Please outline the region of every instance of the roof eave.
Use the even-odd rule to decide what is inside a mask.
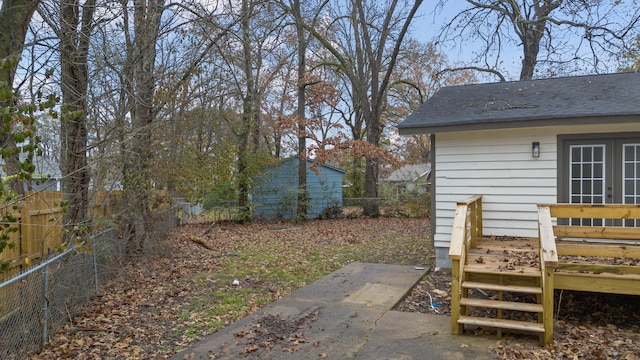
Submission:
[[[583,117],[557,118],[551,118],[524,120],[513,120],[515,119],[463,123],[429,126],[399,126],[398,131],[399,135],[437,134],[438,133],[455,132],[485,130],[514,129],[517,128],[524,128],[548,126],[561,126],[586,125],[603,124],[603,118],[609,119],[608,124],[621,123],[629,123],[640,122],[640,114],[628,114],[624,115],[593,116]]]

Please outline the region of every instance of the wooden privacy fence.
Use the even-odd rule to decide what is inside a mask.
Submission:
[[[62,198],[62,192],[35,192],[26,195],[24,201],[20,202],[18,210],[7,209],[16,220],[12,226],[18,231],[10,233],[10,239],[13,243],[13,248],[6,247],[0,254],[0,261],[11,261],[10,270],[4,274],[0,274],[0,281],[17,274],[22,267],[38,262],[62,246],[62,217],[63,213]],[[107,218],[114,213],[121,193],[117,192],[99,191],[93,194],[88,215],[93,219]]]

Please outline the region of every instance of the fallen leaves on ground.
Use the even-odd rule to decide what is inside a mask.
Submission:
[[[309,312],[298,318],[284,318],[279,314],[264,314],[255,320],[250,331],[241,331],[233,335],[238,339],[238,344],[243,346],[243,355],[255,352],[261,349],[272,350],[276,350],[284,352],[297,352],[297,345],[309,342],[304,333],[305,324],[316,320],[319,310],[315,311]],[[317,341],[314,346],[320,346]]]
[[[556,291],[555,298],[556,320],[554,326],[554,343],[544,346],[539,345],[536,337],[524,335],[508,334],[497,342],[494,352],[496,359],[534,359],[538,360],[565,359],[605,359],[636,360],[640,359],[640,297],[636,296],[567,291]],[[432,272],[420,282],[395,309],[403,311],[433,313],[444,315],[451,315],[451,275],[445,272]],[[488,298],[496,295],[493,292],[480,293],[470,289],[471,296]],[[493,310],[473,308],[475,316],[496,315],[489,313]],[[505,318],[523,316],[521,312],[505,312]],[[477,336],[496,336],[483,331],[475,331]],[[505,300],[518,301],[509,298],[505,294]]]
[[[162,254],[123,263],[117,276],[101,287],[99,292],[73,320],[55,329],[45,349],[31,359],[57,359],[62,358],[85,359],[165,359],[193,344],[204,337],[352,261],[429,266],[433,265],[433,249],[429,240],[428,219],[379,218],[375,219],[341,219],[307,222],[302,224],[282,223],[257,223],[242,225],[220,223],[210,228],[210,223],[196,222],[181,226],[153,246]],[[295,352],[295,343],[306,340],[294,332],[285,349]]]

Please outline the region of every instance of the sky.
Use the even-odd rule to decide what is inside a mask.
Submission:
[[[426,42],[434,40],[443,26],[462,10],[470,6],[467,1],[457,0],[443,0],[446,4],[438,9],[437,5],[441,0],[434,0],[423,2],[412,24],[411,36],[419,40]],[[564,71],[568,74],[574,75],[595,73],[595,70],[588,59],[591,59],[590,49],[583,37],[578,33],[574,32],[570,34],[562,32],[566,27],[556,27],[554,29],[555,38],[554,43],[565,41],[570,45],[575,46],[582,40],[581,50],[575,55],[586,61],[568,63]],[[623,0],[615,3],[606,1],[598,10],[601,16],[607,15],[606,21],[601,21],[597,24],[620,29],[638,9],[638,0]],[[522,62],[522,50],[518,45],[502,43],[500,69],[508,80],[518,80]],[[476,46],[472,43],[467,42],[461,47],[437,48],[441,54],[446,55],[450,66],[459,66],[464,63],[469,64],[470,59],[474,58],[473,52],[479,50],[480,46]],[[599,72],[615,72],[619,66],[617,62],[605,60],[598,67]],[[559,56],[566,60],[567,53],[558,52]],[[498,81],[496,77],[492,76],[486,81]],[[597,47],[595,51],[601,51]],[[587,16],[585,13],[580,16]],[[567,47],[566,51],[570,51]]]
[[[411,36],[423,42],[432,42],[438,35],[441,28],[457,14],[468,6],[467,1],[454,0],[446,1],[446,6],[437,9],[437,1],[425,1],[418,10],[417,17],[413,20],[412,25]],[[473,55],[474,47],[470,46],[441,49],[441,52],[447,56],[450,66],[459,66],[463,64],[468,64]],[[520,53],[520,49],[514,48],[503,52],[505,63],[506,77],[516,80],[519,75],[521,60]],[[498,81],[495,77],[491,76],[488,81]]]

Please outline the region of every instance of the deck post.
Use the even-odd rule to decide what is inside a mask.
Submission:
[[[482,195],[476,195],[468,199],[457,203],[454,218],[449,253],[449,257],[452,261],[451,306],[451,333],[454,335],[462,334],[464,329],[464,325],[457,323],[461,315],[467,315],[467,307],[460,304],[463,293],[466,297],[466,289],[462,289],[462,283],[466,277],[464,267],[467,261],[467,252],[469,247],[476,247],[476,239],[481,233],[482,224],[481,223],[482,213],[479,204],[482,198]]]
[[[483,236],[483,225],[482,214],[483,210],[482,203],[482,197],[479,197],[477,201],[476,202],[476,230],[475,235],[476,233],[476,239]],[[475,245],[474,243],[474,247],[476,247]]]
[[[449,257],[452,262],[451,305],[451,333],[457,335],[462,333],[462,326],[458,324],[460,313],[461,284],[463,280],[464,272],[464,264],[466,260],[467,243],[467,221],[468,205],[465,203],[459,203],[456,208],[449,252]]]
[[[548,344],[553,342],[553,325],[554,303],[554,269],[558,261],[558,255],[556,246],[550,207],[545,205],[538,205],[538,224],[540,247],[540,267],[542,274],[543,317],[544,334],[543,343]]]
[[[472,249],[477,248],[476,233],[477,226],[476,211],[477,203],[473,203],[468,206],[469,211],[467,216],[468,226],[466,226],[468,233],[465,235],[468,239],[468,247]]]
[[[452,290],[451,299],[451,333],[454,335],[458,335],[462,333],[460,330],[461,326],[457,323],[460,315],[460,293],[461,287],[460,260],[453,259],[452,262],[452,275],[451,292]]]
[[[543,323],[545,331],[544,334],[543,344],[548,344],[553,343],[553,325],[554,303],[554,296],[553,279],[554,269],[550,267],[545,267],[542,273],[543,279]]]

